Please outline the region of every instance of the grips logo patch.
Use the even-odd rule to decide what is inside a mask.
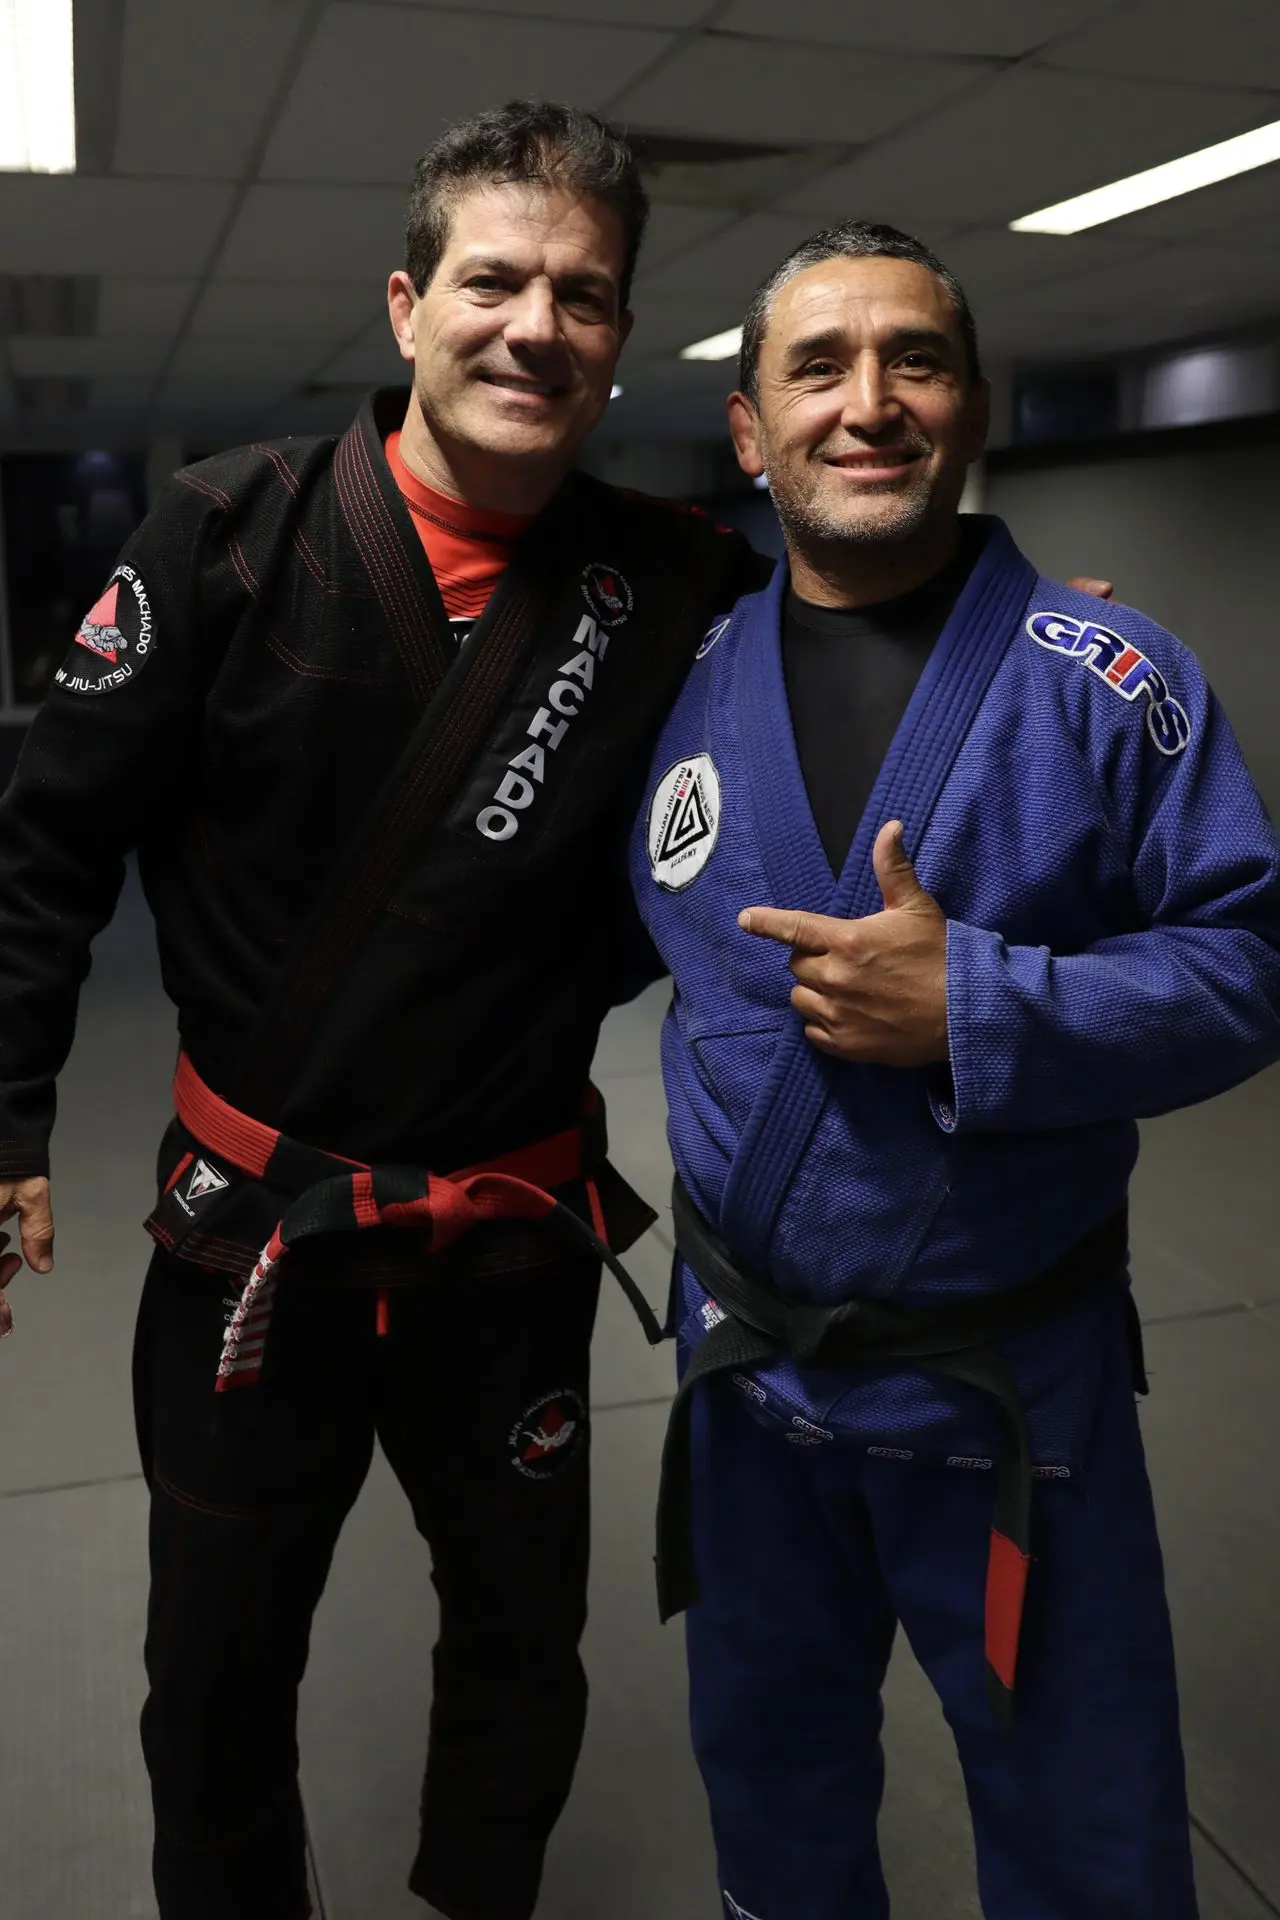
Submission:
[[[706,866],[717,843],[721,809],[721,791],[718,773],[709,755],[702,754],[676,763],[659,780],[650,804],[647,827],[647,844],[654,881],[666,891],[681,891],[689,885]]]
[[[1078,660],[1122,698],[1132,703],[1142,696],[1147,700],[1146,726],[1160,753],[1170,757],[1182,752],[1191,738],[1191,723],[1183,706],[1173,697],[1163,675],[1144,654],[1120,636],[1100,626],[1059,613],[1045,611],[1027,619],[1027,632],[1040,646]]]
[[[116,568],[105,591],[79,627],[68,658],[55,675],[55,684],[70,693],[93,695],[116,691],[138,676],[151,657],[154,639],[153,620],[149,597],[141,579],[131,567],[123,565]]]

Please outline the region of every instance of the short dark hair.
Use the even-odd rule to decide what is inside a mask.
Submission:
[[[626,244],[620,294],[625,308],[649,211],[649,201],[634,154],[625,139],[592,112],[559,103],[518,100],[483,111],[449,128],[421,157],[415,168],[406,231],[406,269],[420,295],[434,276],[447,245],[453,208],[464,193],[483,185],[516,183],[565,188],[613,208],[621,220]]]
[[[758,363],[773,299],[782,286],[802,271],[834,258],[885,257],[907,261],[924,267],[940,281],[947,292],[960,327],[968,376],[972,381],[982,377],[975,321],[969,302],[957,278],[923,243],[893,226],[849,221],[828,227],[802,242],[766,277],[753,296],[744,321],[739,364],[739,386],[755,405],[758,401]]]

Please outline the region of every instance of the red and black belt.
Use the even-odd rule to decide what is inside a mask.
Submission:
[[[582,1123],[513,1152],[445,1174],[399,1165],[366,1165],[307,1146],[236,1110],[206,1086],[185,1054],[180,1058],[174,1084],[175,1108],[185,1131],[209,1153],[266,1186],[292,1196],[257,1260],[228,1323],[215,1386],[221,1392],[254,1384],[259,1380],[280,1270],[290,1250],[311,1237],[388,1226],[413,1228],[428,1234],[428,1251],[440,1252],[477,1226],[494,1221],[539,1222],[579,1250],[599,1258],[622,1286],[652,1345],[662,1340],[662,1329],[646,1299],[608,1245],[606,1224],[595,1179],[591,1139],[600,1097],[589,1087]],[[585,1185],[591,1219],[590,1225],[555,1195],[557,1189]],[[173,1188],[197,1156],[189,1152],[172,1173],[166,1191]],[[379,1326],[385,1326],[385,1298],[379,1297]]]
[[[995,1401],[1006,1433],[998,1472],[986,1583],[985,1644],[990,1694],[1000,1724],[1010,1723],[1030,1551],[1029,1529],[1033,1477],[1031,1448],[1025,1413],[1008,1364],[993,1342],[1049,1320],[1123,1274],[1127,1252],[1127,1214],[1121,1210],[1079,1242],[1048,1270],[1015,1288],[910,1308],[863,1296],[826,1307],[790,1300],[741,1268],[677,1179],[673,1197],[675,1236],[680,1253],[724,1315],[693,1351],[673,1406],[664,1449],[659,1504],[657,1562],[660,1612],[664,1621],[698,1599],[692,1527],[689,1397],[694,1383],[720,1371],[755,1366],[789,1356],[802,1365],[829,1369],[904,1360],[979,1388]]]

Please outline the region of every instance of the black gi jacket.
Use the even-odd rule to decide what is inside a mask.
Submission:
[[[0,1176],[46,1173],[56,1077],[69,1048],[91,940],[114,911],[129,850],[136,848],[183,1044],[205,1082],[245,1112],[333,1153],[451,1170],[572,1125],[617,970],[624,908],[617,848],[659,724],[709,623],[768,570],[740,537],[686,511],[572,476],[527,534],[465,649],[455,658],[437,585],[383,454],[383,436],[404,417],[405,394],[375,395],[343,438],[294,439],[225,453],[177,474],[136,536],[34,723],[0,813]]]

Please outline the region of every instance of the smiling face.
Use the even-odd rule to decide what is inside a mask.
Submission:
[[[415,395],[428,436],[453,474],[461,478],[491,467],[506,474],[514,467],[553,485],[571,465],[577,450],[608,404],[617,359],[632,320],[619,301],[627,247],[621,221],[611,208],[560,189],[512,183],[482,187],[464,195],[452,209],[449,236],[439,267],[420,296],[403,272],[391,277],[390,310],[402,356],[414,364]]]
[[[739,393],[730,401],[730,421],[741,466],[752,474],[766,472],[783,527],[797,547],[893,547],[918,536],[933,537],[955,517],[968,465],[981,453],[989,413],[986,383],[970,374],[959,319],[945,285],[925,267],[893,257],[838,257],[807,268],[782,285],[772,302],[758,360],[758,406]]]

